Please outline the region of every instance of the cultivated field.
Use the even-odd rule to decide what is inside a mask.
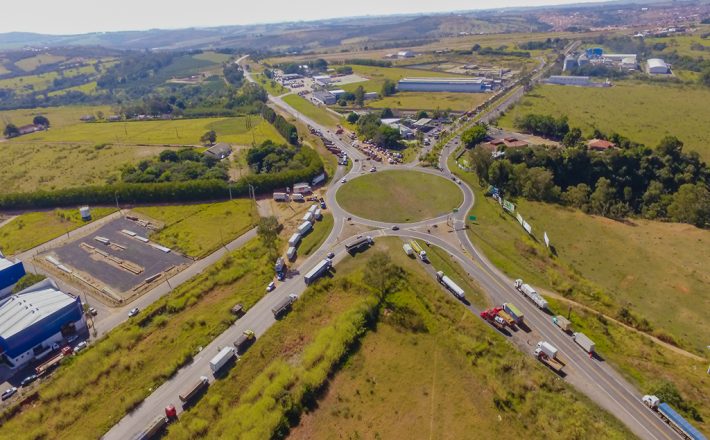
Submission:
[[[166,147],[158,146],[110,145],[79,145],[71,143],[35,143],[25,144],[22,137],[14,141],[0,144],[3,151],[3,159],[5,166],[0,167],[0,193],[33,191],[39,189],[52,190],[83,185],[104,184],[109,178],[120,180],[120,169],[123,165],[134,164],[143,159],[149,159],[159,154]]]
[[[258,144],[266,140],[272,140],[278,142],[283,142],[283,138],[278,134],[274,127],[260,117],[251,117],[252,129],[247,128],[247,117],[224,118],[181,119],[177,120],[117,122],[109,123],[80,123],[62,128],[31,134],[20,138],[22,142],[85,142],[94,144],[107,143],[117,143],[133,145],[192,145],[199,144],[199,139],[206,131],[213,130],[217,133],[217,141],[238,144],[250,144],[254,141]]]
[[[7,256],[13,255],[33,248],[86,224],[81,218],[78,209],[57,209],[53,211],[30,212],[18,216],[0,228],[0,251]],[[103,217],[115,211],[115,208],[91,208],[92,221]]]
[[[175,248],[187,255],[194,258],[201,258],[230,242],[251,228],[259,219],[252,201],[248,199],[236,199],[231,201],[209,204],[179,205],[167,205],[151,207],[135,207],[133,211],[163,223],[166,227],[151,235],[150,239],[170,248]]]
[[[38,66],[57,63],[65,60],[67,57],[46,53],[44,54],[40,54],[33,57],[25,58],[14,63],[16,66],[25,71],[28,72],[35,70]]]
[[[34,116],[42,115],[48,118],[51,124],[51,130],[81,123],[80,118],[85,115],[94,115],[100,111],[107,115],[111,112],[110,106],[64,106],[62,107],[41,107],[30,109],[24,109],[0,111],[0,125],[3,129],[6,123],[12,123],[18,126],[31,124]],[[21,137],[17,142],[27,138]],[[89,138],[82,141],[91,141]]]
[[[373,108],[386,108],[406,110],[434,110],[438,109],[445,110],[449,109],[455,111],[468,111],[478,106],[492,95],[489,93],[459,93],[437,92],[399,92],[397,94],[377,100],[367,101],[366,106]]]
[[[455,183],[441,177],[414,171],[396,170],[398,171],[382,171],[355,178],[339,189],[336,196],[339,204],[348,211],[358,216],[370,219],[389,222],[414,222],[446,214],[450,212],[461,204],[463,200],[463,194]]]
[[[566,115],[569,119],[570,126],[581,128],[585,135],[590,136],[595,127],[609,134],[615,132],[652,147],[656,146],[662,137],[669,135],[675,135],[684,142],[687,150],[697,150],[705,160],[710,160],[710,127],[707,123],[710,118],[710,89],[693,86],[650,84],[628,81],[621,81],[609,88],[590,88],[546,85],[538,87],[524,99],[499,121],[500,126],[512,128],[515,117],[529,113],[550,114],[557,116]]]
[[[284,97],[283,100],[289,105],[301,113],[319,124],[329,127],[333,127],[339,123],[340,119],[336,116],[328,111],[326,107],[318,107],[298,95],[292,94]]]

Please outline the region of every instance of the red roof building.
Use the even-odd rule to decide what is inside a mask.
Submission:
[[[606,140],[600,139],[592,139],[587,142],[587,146],[589,150],[598,151],[604,151],[617,147],[614,143]]]

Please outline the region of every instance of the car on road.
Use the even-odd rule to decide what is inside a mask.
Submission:
[[[267,286],[266,291],[269,292],[273,291],[275,288],[276,287],[275,282],[271,281]]]
[[[285,275],[283,271],[277,273],[277,280],[280,281],[284,281],[285,277]]]
[[[332,260],[335,256],[334,252],[330,252],[327,254],[327,258]]]
[[[320,204],[321,209],[326,209],[326,203],[323,201],[321,201]]]
[[[398,225],[394,225],[390,228],[395,231],[396,231],[400,229]]]
[[[98,314],[97,310],[93,307],[90,307],[88,310],[88,311],[92,316],[96,316]]]
[[[129,317],[133,317],[137,315],[139,313],[139,309],[137,307],[132,309],[131,309],[128,314]]]
[[[16,387],[13,387],[9,388],[3,392],[1,397],[2,401],[9,399],[11,397],[17,392],[17,388]]]
[[[26,377],[21,381],[20,386],[23,387],[27,386],[36,380],[38,376],[36,374],[32,374],[32,375]]]
[[[375,172],[377,171],[376,167],[372,166],[374,167],[371,167],[369,171],[371,172]]]
[[[343,183],[343,184],[347,182],[347,180],[348,179],[345,178],[341,179],[341,183]]]
[[[88,347],[88,345],[87,341],[82,341],[74,347],[73,351],[75,354]]]

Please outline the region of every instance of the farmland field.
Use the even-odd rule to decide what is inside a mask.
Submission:
[[[37,143],[27,144],[22,142],[23,137],[16,140],[0,144],[3,151],[2,155],[4,166],[0,167],[0,194],[5,193],[32,191],[40,189],[53,190],[84,185],[106,183],[107,179],[119,179],[121,165],[134,164],[143,159],[149,159],[158,155],[166,147],[158,146],[112,145],[81,145],[69,143],[57,143],[51,144]]]
[[[411,110],[434,110],[439,109],[443,110],[450,109],[454,111],[467,111],[476,107],[490,97],[491,93],[459,93],[437,92],[400,92],[391,96],[366,102],[367,106],[373,108],[385,108]]]
[[[289,90],[281,85],[277,82],[271,80],[262,73],[253,74],[255,81],[261,85],[270,95],[275,96],[279,96],[285,93],[289,93]]]
[[[76,91],[81,92],[87,94],[91,94],[95,92],[97,88],[97,81],[92,81],[85,84],[80,85],[50,92],[48,95],[53,96],[64,94],[69,92]]]
[[[317,123],[325,126],[332,127],[339,123],[339,118],[331,113],[324,107],[318,107],[298,95],[292,94],[284,97],[282,100],[292,107]]]
[[[81,219],[78,209],[59,209],[52,211],[30,212],[18,216],[0,228],[0,251],[7,256],[16,254],[30,249],[80,227],[86,223]],[[115,211],[115,208],[91,208],[92,221],[103,217]]]
[[[438,176],[415,171],[396,170],[373,173],[353,179],[339,189],[336,195],[338,203],[346,210],[355,215],[370,219],[389,222],[413,222],[446,214],[461,204],[463,200],[463,194],[456,184],[451,181]]]
[[[159,231],[151,234],[150,238],[165,246],[178,249],[183,253],[194,258],[201,258],[233,240],[248,230],[256,223],[258,216],[251,200],[247,199],[236,199],[231,201],[209,204],[181,205],[165,205],[153,207],[135,207],[133,211],[164,223],[165,227]]]
[[[710,127],[707,123],[710,118],[710,89],[693,86],[682,86],[667,84],[647,84],[629,81],[621,81],[609,88],[590,88],[547,85],[537,87],[499,121],[499,125],[509,128],[513,128],[515,118],[529,113],[550,114],[557,116],[566,115],[569,119],[570,126],[581,128],[584,134],[590,136],[595,127],[610,134],[615,132],[651,147],[655,147],[663,136],[675,135],[685,143],[685,149],[697,151],[706,161],[710,160]],[[669,117],[669,115],[682,115],[682,117]]]
[[[41,65],[45,65],[57,63],[65,60],[67,57],[46,53],[42,54],[20,60],[14,63],[16,66],[23,70],[27,72],[31,72]]]
[[[99,110],[105,114],[110,114],[110,106],[64,106],[62,107],[41,107],[30,109],[24,109],[0,111],[0,126],[4,127],[5,123],[13,123],[18,126],[30,124],[34,116],[41,115],[47,117],[50,121],[52,129],[60,128],[81,123],[80,118],[84,115],[95,115]]]
[[[253,130],[248,130],[247,125],[247,117],[235,117],[233,118],[218,118],[186,119],[159,121],[145,121],[98,123],[81,123],[59,129],[54,129],[21,137],[22,142],[89,142],[93,144],[108,143],[115,143],[135,145],[192,145],[199,144],[199,139],[206,131],[215,130],[217,134],[217,141],[238,144],[251,144],[254,138],[257,144],[267,140],[272,140],[276,142],[284,142],[274,127],[260,117],[252,117]]]
[[[233,56],[228,54],[224,54],[215,52],[205,52],[195,55],[192,57],[199,60],[208,61],[216,64],[220,64],[229,61]]]

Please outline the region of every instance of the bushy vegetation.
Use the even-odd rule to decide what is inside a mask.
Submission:
[[[401,137],[399,130],[381,123],[381,114],[374,113],[370,113],[357,119],[357,133],[362,138],[373,141],[377,145],[385,148],[394,149],[398,149],[402,148],[401,142]]]
[[[199,180],[228,180],[228,174],[227,165],[213,157],[202,154],[190,148],[185,148],[177,151],[164,149],[156,159],[140,161],[136,166],[128,165],[123,168],[121,174],[123,182],[132,183],[177,182]]]
[[[263,118],[273,125],[276,129],[291,145],[298,145],[298,132],[296,126],[287,121],[284,117],[278,114],[271,108],[265,105],[261,108],[261,114]]]
[[[309,164],[309,157],[305,154],[301,154],[301,149],[277,144],[271,141],[267,141],[258,146],[251,148],[247,153],[247,162],[254,172],[258,174],[267,173],[278,173],[287,170],[300,170],[306,168]]]
[[[515,57],[530,58],[530,52],[526,51],[517,51],[507,50],[508,48],[504,45],[497,48],[493,48],[489,46],[483,47],[477,44],[472,47],[471,51],[479,55],[504,56],[510,56]]]
[[[633,214],[639,214],[651,219],[670,219],[674,221],[691,223],[699,227],[706,227],[710,221],[710,170],[695,152],[687,153],[682,152],[683,143],[674,137],[665,137],[654,150],[637,144],[628,148],[597,153],[578,146],[563,149],[550,149],[543,147],[530,147],[507,150],[505,159],[493,160],[488,152],[474,150],[471,155],[472,164],[482,182],[487,182],[512,195],[520,195],[533,200],[556,201],[565,203],[591,213],[617,218]]]
[[[18,280],[18,281],[12,289],[12,294],[19,292],[40,282],[47,278],[43,275],[39,274],[28,273]]]
[[[564,38],[554,37],[556,38],[548,38],[544,40],[534,41],[530,41],[517,44],[518,48],[527,51],[536,50],[559,49],[563,49],[567,44],[570,41]]]
[[[555,140],[562,140],[569,131],[569,125],[566,117],[562,116],[558,118],[549,115],[531,114],[526,115],[516,118],[515,123],[516,128],[537,135],[549,138]]]
[[[346,64],[382,67],[392,67],[392,62],[387,60],[365,59],[348,59],[343,62]]]

